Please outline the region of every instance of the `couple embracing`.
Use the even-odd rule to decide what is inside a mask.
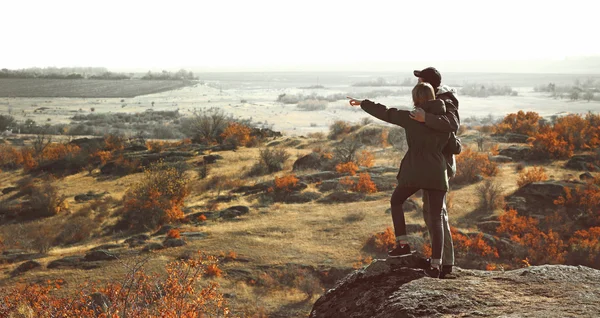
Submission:
[[[420,71],[414,71],[414,75],[419,78],[418,83],[412,90],[412,98],[416,110],[410,111],[392,108],[367,100],[350,100],[351,106],[359,106],[366,112],[379,119],[405,128],[408,150],[403,159],[397,177],[398,184],[391,198],[391,207],[397,247],[387,253],[389,257],[402,257],[411,255],[411,250],[407,240],[406,226],[403,208],[403,203],[418,190],[423,189],[423,216],[429,232],[432,248],[432,255],[424,271],[428,277],[443,278],[451,272],[454,264],[454,252],[446,205],[446,197],[449,187],[449,178],[453,177],[456,171],[454,155],[460,153],[460,142],[455,135],[459,127],[458,102],[452,90],[441,84],[441,75],[435,68],[430,67]]]

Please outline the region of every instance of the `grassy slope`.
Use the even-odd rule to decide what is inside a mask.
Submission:
[[[163,265],[179,256],[185,251],[201,250],[213,255],[232,250],[242,257],[251,259],[249,263],[234,262],[222,265],[223,269],[249,269],[256,273],[261,272],[260,266],[293,263],[298,264],[349,267],[362,256],[361,249],[367,239],[373,234],[391,226],[391,216],[383,212],[389,207],[390,192],[379,201],[328,205],[314,203],[302,204],[274,204],[270,206],[262,206],[255,200],[242,197],[230,203],[221,204],[221,208],[239,204],[251,206],[251,213],[237,220],[221,222],[210,222],[205,226],[191,227],[183,225],[182,231],[206,231],[210,235],[206,240],[190,241],[188,246],[160,251],[153,255],[147,266],[148,270],[161,272]],[[29,272],[17,278],[10,278],[8,274],[16,265],[3,265],[0,277],[0,286],[5,287],[12,285],[17,281],[30,282],[49,279],[66,279],[68,287],[74,288],[86,281],[109,281],[121,279],[126,271],[125,265],[118,261],[106,263],[105,267],[92,270],[40,270]],[[281,293],[277,292],[256,298],[252,287],[245,284],[234,275],[217,279],[222,285],[222,292],[235,292],[237,298],[233,301],[239,306],[250,301],[273,311],[288,308],[293,315],[307,315],[312,303],[301,301],[305,297],[299,292]],[[129,185],[140,178],[141,173],[113,180],[99,181],[85,172],[64,178],[57,182],[61,192],[69,197],[72,212],[85,205],[73,202],[73,196],[91,190],[98,192],[108,191],[116,199],[120,199]],[[474,228],[475,211],[478,205],[477,197],[473,195],[476,185],[468,185],[452,192],[453,207],[450,213],[451,224],[460,224],[462,228]],[[243,148],[237,151],[219,153],[225,158],[212,167],[211,175],[240,176],[256,162],[259,150]],[[53,249],[46,258],[40,260],[42,264],[69,255],[83,255],[89,248],[105,243],[122,241],[122,238],[100,237],[72,247]],[[216,196],[216,192],[201,193],[197,190],[201,183],[192,171],[192,192],[185,205],[202,212],[202,205]],[[504,194],[509,194],[517,189],[515,164],[504,164],[498,176],[494,177],[505,189]],[[292,156],[286,164],[285,171],[275,175],[290,173],[293,160],[309,151],[318,142],[313,140],[311,145],[304,141],[305,149],[289,149]],[[0,183],[3,187],[12,184],[21,177],[19,172],[1,172]],[[378,155],[377,165],[398,165],[397,155],[389,153]],[[361,221],[349,223],[343,219],[347,214],[356,212],[365,213],[365,218]],[[548,167],[549,174],[559,178],[565,173],[557,162]],[[407,223],[423,223],[420,212],[407,213]],[[248,184],[273,179],[272,175],[248,179]],[[133,258],[124,258],[123,263],[133,262]]]

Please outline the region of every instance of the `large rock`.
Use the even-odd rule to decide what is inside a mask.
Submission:
[[[350,192],[343,192],[334,192],[319,200],[316,202],[327,204],[343,203],[356,202],[365,200],[366,195],[362,193]]]
[[[294,193],[293,193],[285,197],[282,201],[282,202],[287,203],[304,203],[311,202],[320,198],[321,194],[317,192],[307,191],[308,192]]]
[[[596,317],[600,309],[600,271],[581,266],[549,265],[529,267],[505,272],[493,271],[467,270],[455,267],[456,279],[436,279],[426,278],[421,270],[405,267],[401,264],[392,264],[392,260],[376,260],[366,268],[355,271],[338,282],[334,288],[327,291],[313,306],[309,318],[348,318],[439,317],[472,316],[483,317]],[[584,292],[580,286],[586,286]],[[527,295],[526,301],[522,295]]]
[[[525,160],[529,158],[532,152],[531,147],[527,146],[522,146],[512,145],[507,148],[503,149],[499,151],[499,155],[506,156],[511,158],[515,161]]]
[[[299,176],[296,177],[302,182],[307,183],[312,183],[323,182],[323,181],[335,179],[339,177],[339,173],[332,171],[323,171],[321,172]]]
[[[578,182],[548,181],[544,181],[542,182],[535,182],[526,185],[520,188],[511,195],[506,197],[507,206],[515,208],[518,212],[528,214],[528,215],[539,213],[543,215],[556,210],[556,207],[553,202],[560,197],[565,195],[565,187],[573,190],[578,186],[584,185],[584,183]]]
[[[185,240],[178,238],[172,238],[168,239],[163,242],[163,246],[166,248],[178,247],[183,246],[187,244]]]
[[[512,157],[500,155],[495,155],[497,156],[490,156],[489,160],[494,162],[501,163],[508,163],[513,161]]]
[[[512,143],[526,143],[529,138],[529,136],[524,134],[512,133],[508,133],[504,135],[504,136],[507,142]]]
[[[302,157],[301,157],[294,162],[293,167],[293,171],[310,170],[320,170],[322,167],[322,161],[323,161],[320,155],[314,152],[313,152],[309,154]]]
[[[13,276],[29,271],[36,268],[40,268],[41,264],[37,261],[29,260],[19,265],[12,273]]]
[[[571,169],[581,171],[600,171],[600,169],[597,164],[599,160],[595,156],[591,155],[573,155],[568,161],[565,165],[565,167]]]
[[[104,250],[95,250],[89,252],[84,256],[83,260],[87,262],[96,261],[100,261],[115,260],[117,259],[117,255],[108,251]]]
[[[220,217],[224,219],[230,219],[238,217],[249,213],[250,211],[249,207],[245,206],[232,206],[220,212]]]

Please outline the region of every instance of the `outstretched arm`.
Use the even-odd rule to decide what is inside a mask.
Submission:
[[[421,109],[416,110],[411,113],[411,118],[417,121],[425,123],[426,126],[432,129],[443,132],[457,132],[460,125],[458,110],[454,104],[450,101],[446,101],[446,113],[442,115],[438,115],[427,113]]]
[[[395,108],[388,108],[384,105],[367,100],[363,100],[360,104],[361,108],[368,113],[373,116],[381,120],[404,127],[410,124],[411,120],[409,117],[409,111],[405,110],[399,110]]]

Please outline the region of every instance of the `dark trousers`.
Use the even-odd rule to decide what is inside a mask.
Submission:
[[[442,217],[443,219],[442,209],[444,202],[446,191],[427,189],[429,196],[429,215],[432,246],[432,259],[442,259],[442,249],[444,242]],[[391,206],[393,222],[396,237],[406,235],[406,226],[403,208],[403,204],[408,198],[419,190],[419,188],[397,186],[391,197]]]

